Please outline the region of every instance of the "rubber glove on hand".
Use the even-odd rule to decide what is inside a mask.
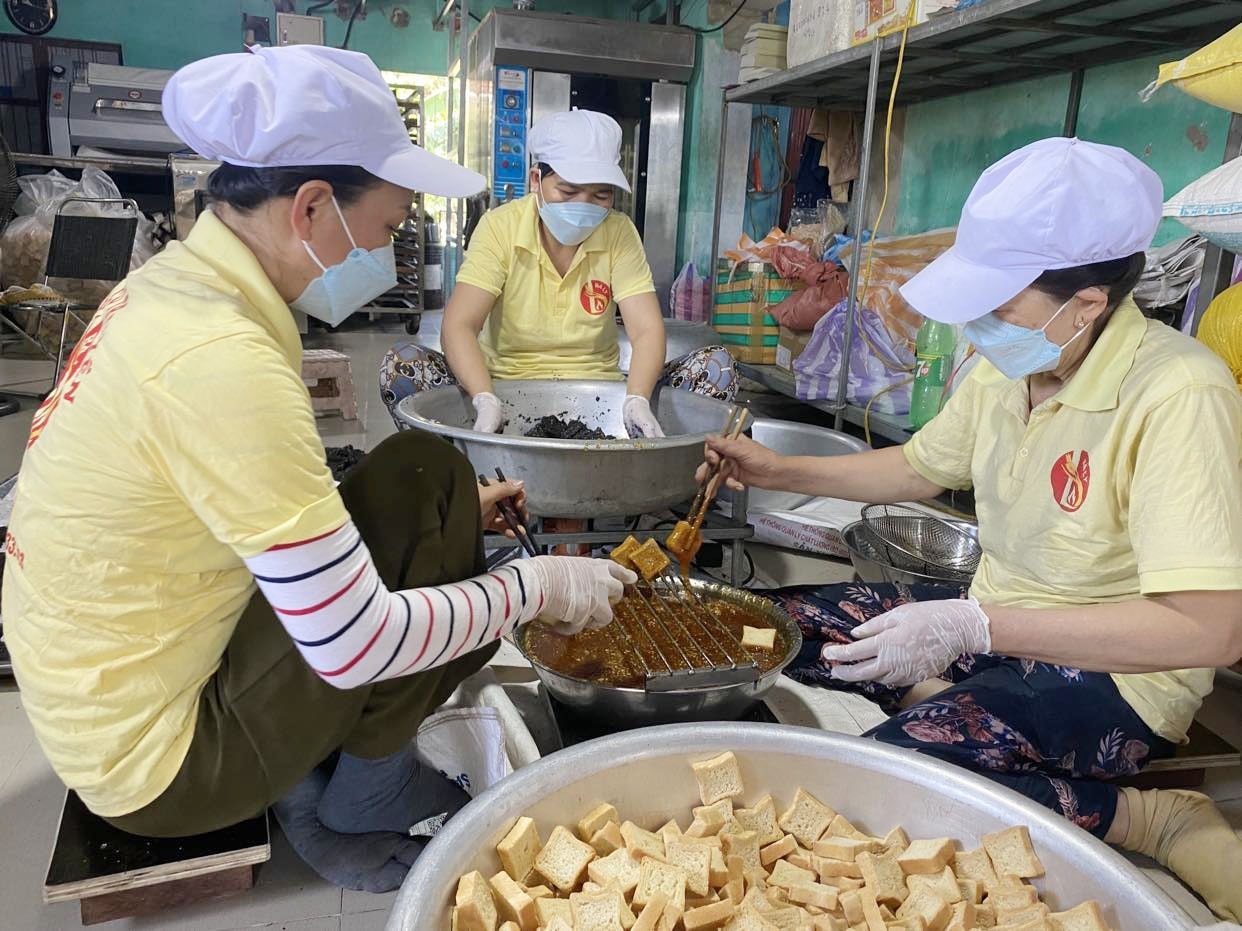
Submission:
[[[474,432],[487,433],[497,433],[503,424],[504,418],[503,406],[499,398],[490,392],[482,392],[473,396],[472,404],[476,412],[476,417],[473,427]]]
[[[623,418],[626,431],[631,438],[660,438],[665,436],[651,409],[649,400],[639,395],[627,395],[623,405]]]
[[[892,686],[909,686],[941,675],[957,657],[965,653],[987,653],[991,651],[990,620],[975,598],[907,603],[858,626],[851,632],[857,641],[849,644],[829,644],[821,650],[821,659],[826,663],[851,663],[855,665],[835,665],[830,669],[832,678],[847,682],[873,681]]]
[[[596,559],[584,557],[538,556],[524,562],[538,575],[545,601],[539,620],[550,625],[559,633],[573,635],[585,628],[598,628],[606,625],[613,620],[612,605],[622,598],[625,586],[636,584],[638,575],[610,559]]]

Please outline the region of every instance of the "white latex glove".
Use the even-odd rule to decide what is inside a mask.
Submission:
[[[637,583],[637,574],[610,559],[556,556],[537,556],[524,561],[538,575],[545,601],[539,620],[552,626],[558,633],[575,634],[587,627],[596,628],[607,625],[613,618],[612,605],[622,598],[625,586]]]
[[[488,392],[482,392],[473,396],[472,404],[476,412],[476,417],[473,427],[474,432],[489,433],[497,433],[503,424],[504,416],[502,403],[496,395]]]
[[[632,438],[659,438],[665,435],[650,407],[650,403],[648,399],[638,395],[627,395],[623,405],[623,420],[628,435]]]
[[[892,686],[908,686],[941,675],[960,654],[967,653],[987,653],[991,651],[989,618],[974,598],[905,604],[860,625],[851,632],[858,641],[848,644],[828,644],[821,650],[821,659],[827,663],[855,663],[851,665],[836,665],[831,668],[831,677],[844,681],[873,681]]]

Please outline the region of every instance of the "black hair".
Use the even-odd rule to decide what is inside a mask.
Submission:
[[[1072,267],[1045,271],[1032,283],[1031,287],[1062,301],[1068,301],[1082,289],[1094,286],[1104,288],[1108,294],[1107,310],[1112,311],[1133,291],[1145,268],[1146,257],[1144,252],[1136,252],[1124,258]]]
[[[293,196],[303,184],[317,179],[331,184],[338,202],[343,207],[353,203],[366,192],[381,183],[381,179],[360,167],[331,165],[258,168],[233,165],[226,162],[212,172],[208,180],[208,197],[212,203],[223,203],[242,211],[250,211],[276,198]]]
[[[548,164],[544,162],[538,162],[536,166],[541,178],[548,177],[554,177],[556,174],[555,170]]]

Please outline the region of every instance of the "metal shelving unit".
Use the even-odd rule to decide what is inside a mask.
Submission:
[[[1075,134],[1085,69],[1167,51],[1170,55],[1207,44],[1242,20],[1242,4],[1235,0],[985,0],[981,5],[938,16],[909,30],[896,104],[903,106],[1038,77],[1063,74],[1071,76],[1063,134]],[[863,142],[850,219],[850,231],[862,230],[868,213],[868,188],[876,112],[888,97],[902,40],[900,32],[841,51],[752,83],[726,88],[722,96],[722,122],[712,255],[717,255],[729,103],[748,103],[863,111]],[[1229,256],[1209,251],[1194,315],[1196,322],[1233,267]],[[851,355],[862,249],[855,249],[851,258],[844,354]],[[838,429],[858,412],[846,403],[848,366],[842,365],[836,400],[814,405],[835,415]],[[1226,147],[1226,161],[1242,153],[1242,119],[1235,114]]]
[[[418,191],[405,222],[394,236],[398,285],[378,298],[367,308],[370,313],[393,313],[404,315],[407,333],[417,333],[424,305],[425,273],[424,194]],[[424,137],[424,92],[421,85],[390,83],[411,140],[421,147]]]

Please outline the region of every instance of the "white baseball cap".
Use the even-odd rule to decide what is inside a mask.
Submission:
[[[400,187],[448,197],[470,196],[486,186],[483,176],[411,143],[393,93],[370,58],[364,54],[322,46],[300,45],[274,48],[255,47],[247,52],[211,56],[178,69],[165,87],[162,98],[163,117],[172,131],[198,155],[239,166],[263,168],[334,165],[356,166]]]
[[[542,118],[533,125],[528,138],[528,148],[533,164],[546,163],[561,177],[574,184],[593,184],[608,183],[630,192],[630,184],[619,167],[622,132],[616,121],[606,114],[587,110],[574,110],[550,114]]]
[[[1059,136],[1034,142],[1012,153],[987,169],[975,184],[962,211],[955,244],[899,289],[902,295],[921,315],[944,323],[963,323],[986,315],[1028,287],[1045,271],[1125,258],[1149,248],[1161,216],[1164,189],[1157,174],[1124,149]]]

